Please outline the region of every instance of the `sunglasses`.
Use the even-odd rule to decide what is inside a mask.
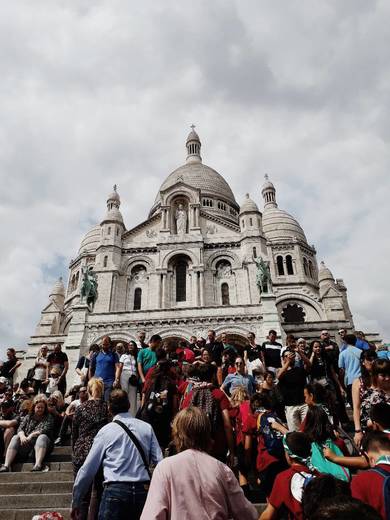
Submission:
[[[244,364],[241,362],[237,362],[239,363],[235,363],[235,365],[239,366]]]

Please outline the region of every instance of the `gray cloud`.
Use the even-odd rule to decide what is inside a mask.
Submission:
[[[189,124],[196,123],[203,143],[203,160],[224,175],[240,202],[247,191],[260,203],[260,188],[265,171],[275,180],[279,205],[295,215],[333,272],[347,284],[357,327],[379,331],[390,338],[387,316],[390,282],[387,274],[389,205],[389,61],[390,35],[388,29],[390,7],[387,1],[312,2],[200,1],[192,5],[173,1],[132,3],[122,1],[70,2],[40,1],[3,4],[0,19],[0,59],[2,75],[0,86],[0,207],[2,251],[0,257],[0,342],[23,345],[33,331],[57,273],[66,275],[68,262],[77,252],[83,234],[104,216],[106,197],[115,181],[119,186],[127,228],[145,219],[162,180],[185,159],[184,143]]]

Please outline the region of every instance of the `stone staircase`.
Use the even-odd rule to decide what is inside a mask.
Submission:
[[[65,520],[70,520],[70,511],[73,481],[73,473],[71,461],[71,446],[61,446],[54,449],[48,460],[50,471],[45,473],[30,473],[34,463],[30,462],[19,464],[14,464],[12,473],[0,473],[0,520],[31,520],[34,515],[49,511],[56,511],[62,514]]]

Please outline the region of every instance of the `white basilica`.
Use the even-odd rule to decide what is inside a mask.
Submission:
[[[255,332],[258,342],[263,341],[271,327],[282,336],[290,332],[309,339],[318,337],[321,329],[327,328],[332,334],[341,327],[353,329],[352,316],[348,304],[346,287],[341,279],[335,280],[329,269],[322,263],[318,266],[315,247],[308,244],[304,231],[295,218],[278,206],[275,187],[267,176],[261,191],[263,199],[263,211],[249,196],[239,205],[227,182],[219,173],[202,162],[200,137],[193,129],[186,140],[187,156],[185,163],[170,174],[161,185],[147,219],[131,229],[126,229],[120,209],[121,200],[115,186],[107,201],[107,210],[100,223],[86,234],[75,259],[70,262],[67,287],[59,280],[51,292],[48,305],[43,309],[35,334],[30,340],[30,346],[59,343],[75,360],[79,352],[108,334],[114,339],[128,341],[136,338],[137,330],[144,329],[147,334],[158,333],[164,338],[188,337],[193,334],[205,337],[208,329],[215,329],[217,333],[226,332],[237,342],[242,343],[249,331]],[[82,270],[90,265],[98,277],[98,297],[93,307],[86,305],[80,298]],[[260,292],[256,283],[257,263],[260,256],[269,266],[272,284],[267,292]]]

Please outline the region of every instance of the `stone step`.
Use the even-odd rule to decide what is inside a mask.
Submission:
[[[44,473],[33,473],[25,471],[25,472],[17,471],[19,472],[0,473],[0,484],[5,483],[24,483],[33,482],[31,483],[40,482],[50,482],[73,481],[73,471],[51,471]]]
[[[73,486],[73,480],[68,480],[68,481],[24,482],[0,482],[0,495],[11,495],[34,494],[45,494],[66,493],[71,493]]]
[[[38,515],[44,512],[55,511],[59,513],[63,516],[64,520],[70,520],[70,514],[71,510],[67,508],[48,508],[44,509],[41,508],[37,509],[8,509],[0,510],[0,520],[31,520],[34,515]]]
[[[49,465],[51,471],[65,471],[69,472],[73,470],[72,463],[70,462],[52,462],[47,464]],[[14,472],[23,471],[21,472],[31,471],[34,465],[32,462],[26,462],[24,463],[18,463],[13,465],[12,467],[12,471]]]
[[[70,508],[72,499],[72,493],[57,493],[55,494],[24,494],[20,495],[16,494],[10,495],[0,495],[0,511],[4,509],[15,509],[38,508],[44,511],[47,508]]]

